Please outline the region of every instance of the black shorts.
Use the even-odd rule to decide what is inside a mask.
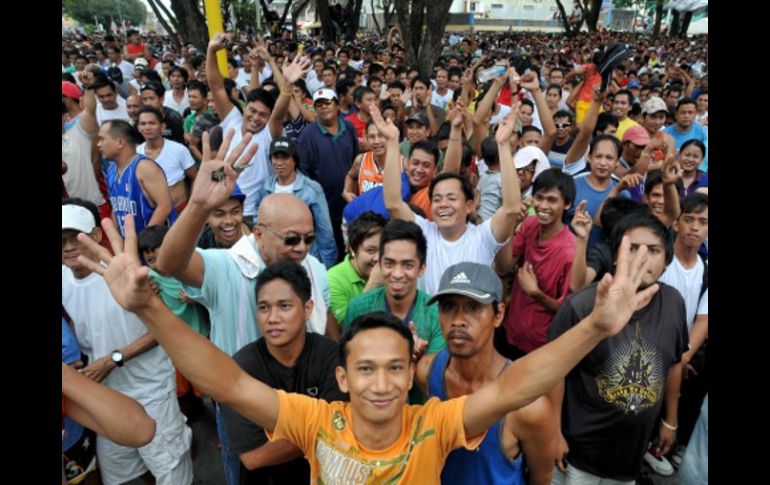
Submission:
[[[84,428],[81,438],[67,450],[62,453],[62,462],[66,480],[68,484],[75,484],[79,483],[90,473],[96,469],[96,433],[90,429]]]

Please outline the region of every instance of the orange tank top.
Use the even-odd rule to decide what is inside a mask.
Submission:
[[[358,174],[358,194],[360,195],[375,187],[381,186],[383,183],[383,167],[380,167],[375,160],[373,152],[369,151],[363,155]],[[403,155],[400,158],[400,163],[403,171],[404,162]]]
[[[429,186],[426,186],[413,194],[410,200],[410,203],[416,206],[421,208],[425,213],[428,220],[432,220],[431,207],[431,202],[429,194]]]

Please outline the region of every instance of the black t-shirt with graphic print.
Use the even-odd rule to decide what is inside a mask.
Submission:
[[[562,431],[569,447],[567,462],[578,469],[601,477],[624,481],[635,480],[641,469],[644,454],[656,428],[656,420],[663,406],[668,374],[671,366],[679,362],[688,345],[685,304],[678,290],[659,282],[660,288],[647,306],[633,315],[630,321],[619,334],[602,341],[566,376],[562,412]],[[597,287],[596,282],[570,296],[560,307],[549,327],[549,340],[555,339],[586,317],[593,309]]]

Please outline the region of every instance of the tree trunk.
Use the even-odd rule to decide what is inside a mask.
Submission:
[[[679,11],[673,9],[672,14],[672,18],[668,33],[669,36],[674,36],[677,34],[679,27],[679,18],[680,16]]]
[[[588,15],[586,19],[587,26],[590,32],[596,32],[599,16],[601,10],[602,0],[590,0]]]
[[[344,13],[344,29],[345,39],[348,43],[354,41],[357,32],[359,28],[360,20],[359,22],[362,6],[362,0],[348,0]]]
[[[199,9],[197,0],[171,0],[171,7],[179,24],[179,31],[186,43],[191,43],[197,48],[205,52],[208,44],[208,32],[204,15]]]
[[[662,17],[663,15],[663,6],[664,0],[657,0],[655,11],[655,20],[653,30],[653,37],[658,38],[660,34]]]
[[[168,22],[163,18],[157,5],[157,3],[160,3],[159,0],[148,0],[148,3],[157,17],[159,22],[163,27],[171,38],[177,51],[177,52],[181,52],[181,43],[180,43],[177,35],[177,31],[171,26],[169,22],[174,23],[170,17]],[[109,25],[107,25],[107,30],[109,30]]]
[[[310,0],[300,0],[299,4],[296,7],[292,12],[292,18],[291,22],[292,26],[292,37],[295,41],[298,39],[297,32],[297,18],[300,14],[303,9],[307,6]]]
[[[321,31],[323,42],[336,42],[336,30],[334,25],[328,0],[316,0],[316,10],[321,22]]]
[[[681,23],[681,27],[679,33],[679,37],[686,38],[687,34],[693,15],[693,11],[689,11],[685,13],[685,14],[683,19]]]
[[[416,67],[423,74],[431,75],[433,65],[441,51],[441,43],[444,31],[449,19],[449,10],[453,0],[429,0],[411,0],[395,0],[395,6],[402,39],[407,56],[407,64]],[[430,6],[430,16],[426,10]]]
[[[556,0],[557,5],[561,18],[564,30],[568,37],[574,37],[576,31],[573,30],[566,12],[561,0]]]
[[[383,29],[381,28],[377,19],[377,15],[375,10],[374,1],[375,0],[370,0],[370,6],[372,13],[372,17],[375,24],[376,29],[378,36],[382,37],[383,33]]]

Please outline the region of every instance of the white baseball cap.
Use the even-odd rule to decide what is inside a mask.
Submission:
[[[92,213],[87,209],[79,205],[71,204],[62,205],[62,230],[75,230],[89,234],[93,231],[96,226],[96,222]]]
[[[535,146],[526,146],[517,151],[514,157],[514,164],[516,169],[520,169],[529,166],[534,161],[536,161],[535,172],[534,176],[535,178],[542,172],[550,168],[551,166],[545,153],[539,148]]]
[[[333,100],[338,101],[338,97],[335,91],[331,89],[327,88],[322,88],[315,91],[313,95],[313,102],[314,104],[319,100],[323,99],[328,100]]]

